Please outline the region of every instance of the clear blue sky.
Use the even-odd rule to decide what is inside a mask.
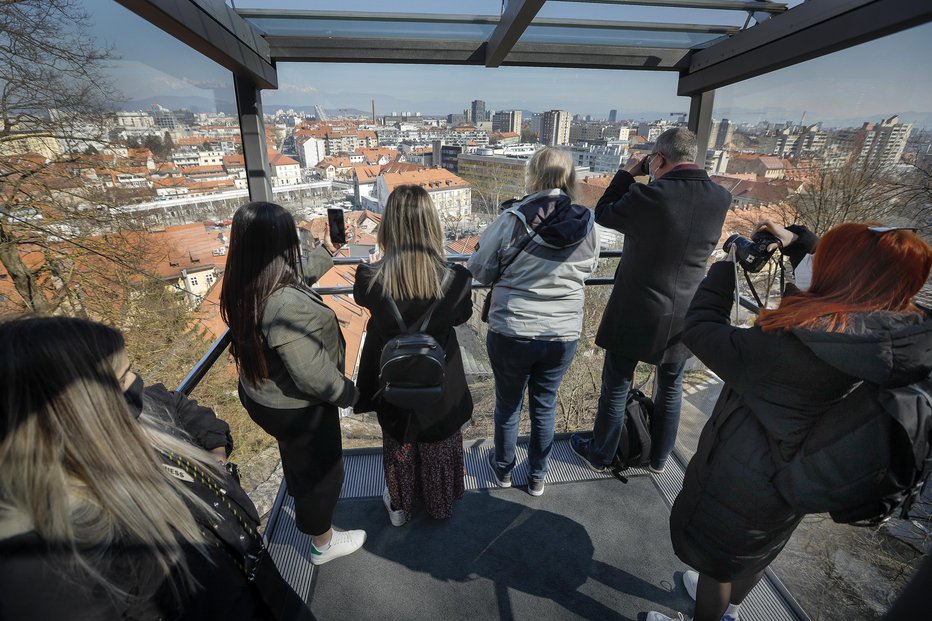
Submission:
[[[321,104],[327,108],[368,109],[373,96],[380,112],[409,110],[432,114],[459,111],[475,98],[486,100],[488,108],[543,110],[557,107],[576,113],[604,116],[614,107],[623,115],[645,112],[665,113],[688,110],[688,99],[676,97],[676,73],[528,68],[500,68],[398,65],[313,64],[283,64],[279,66],[280,89],[263,93],[266,106]],[[932,56],[932,23],[719,90],[716,94],[716,116],[739,111],[739,119],[797,120],[804,110],[808,121],[830,118],[875,119],[888,113],[914,111],[932,116],[932,74],[924,62]],[[111,64],[116,86],[131,100],[164,97],[209,99],[230,97],[230,73],[156,29],[111,0],[86,0],[85,4],[93,19],[95,36],[113,46],[119,58]],[[741,25],[742,13],[566,3],[548,3],[540,16],[637,21],[671,21]],[[466,3],[449,0],[394,0],[391,11],[449,13],[498,14],[499,0],[476,0]],[[308,0],[235,0],[237,8],[308,8]],[[339,3],[313,3],[316,9],[361,10],[385,10],[385,3],[368,0],[343,0]]]

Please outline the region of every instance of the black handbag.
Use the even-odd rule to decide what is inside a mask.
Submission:
[[[240,492],[246,494],[241,488],[235,493],[229,493],[219,485],[220,481],[204,472],[198,465],[169,451],[160,450],[170,468],[180,468],[186,472],[191,481],[184,479],[199,498],[217,510],[224,518],[215,523],[204,518],[202,511],[192,511],[205,532],[209,532],[221,543],[243,572],[247,580],[254,584],[260,597],[277,621],[316,621],[314,616],[302,598],[297,594],[280,573],[269,553],[262,537],[258,530],[259,524],[250,514],[254,512],[237,501],[235,497]]]

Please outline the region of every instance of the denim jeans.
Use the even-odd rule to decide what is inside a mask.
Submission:
[[[618,447],[625,418],[627,397],[638,361],[630,359],[616,352],[606,351],[602,374],[602,382],[592,441],[589,448],[589,460],[595,465],[610,465]],[[664,466],[673,448],[677,433],[681,409],[682,385],[685,362],[657,365],[658,390],[655,396],[654,411],[651,422],[651,448],[650,465],[658,470]]]
[[[495,462],[501,473],[509,472],[514,468],[520,414],[526,387],[528,391],[531,431],[528,453],[529,477],[542,481],[547,472],[547,460],[552,449],[554,432],[556,399],[558,387],[576,351],[577,341],[540,340],[505,336],[489,330],[487,334],[487,348],[495,380],[496,403],[494,417]]]

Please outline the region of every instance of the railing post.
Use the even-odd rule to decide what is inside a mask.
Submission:
[[[711,90],[691,97],[688,125],[689,129],[697,135],[697,155],[696,164],[704,169],[710,139],[712,115],[715,91]]]
[[[234,75],[234,84],[240,127],[250,201],[264,201],[269,202],[273,200],[270,169],[267,149],[260,90],[251,81]]]

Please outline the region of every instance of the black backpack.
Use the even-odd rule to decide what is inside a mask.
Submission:
[[[631,389],[628,394],[626,405],[626,413],[618,448],[611,464],[611,473],[621,480],[626,481],[622,473],[630,467],[645,468],[649,465],[651,446],[650,424],[654,408],[652,400],[637,389]]]
[[[792,507],[806,513],[828,513],[836,523],[874,525],[896,516],[904,518],[932,470],[932,378],[918,383],[898,388],[883,388],[865,381],[820,418],[808,433],[801,448],[775,475],[774,485]]]
[[[446,362],[445,350],[434,338],[425,332],[432,315],[442,300],[442,297],[435,300],[420,319],[414,322],[410,328],[405,323],[395,302],[389,294],[385,292],[388,307],[400,329],[400,334],[388,340],[383,349],[380,357],[379,390],[375,396],[390,404],[403,409],[418,410],[436,403],[443,396]],[[442,281],[441,290],[445,291],[453,272],[448,270]]]

